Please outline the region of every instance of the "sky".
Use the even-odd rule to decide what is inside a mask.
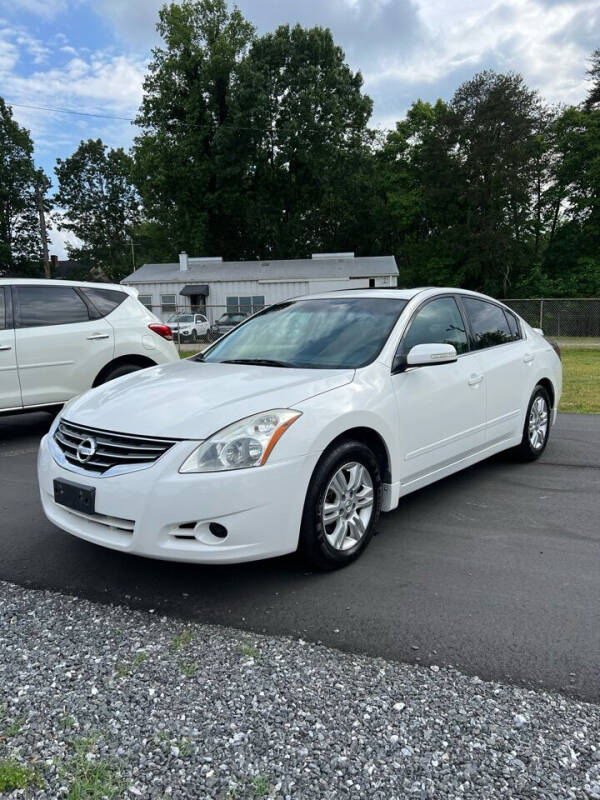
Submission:
[[[600,0],[238,0],[237,5],[262,34],[284,23],[329,26],[352,68],[363,73],[365,90],[374,99],[373,125],[385,128],[393,126],[414,100],[449,99],[459,84],[484,68],[517,72],[550,103],[579,103],[585,97],[587,58],[600,44]],[[100,137],[108,146],[130,147],[136,130],[130,121],[139,106],[145,69],[153,47],[160,43],[154,27],[162,0],[0,0],[0,95],[12,106],[15,119],[30,130],[35,144],[35,160],[53,180],[56,158],[67,158],[83,139]],[[65,236],[57,230],[52,232],[52,251],[63,259]],[[40,106],[81,112],[77,115],[41,110]]]

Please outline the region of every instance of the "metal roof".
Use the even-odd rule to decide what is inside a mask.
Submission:
[[[145,264],[122,280],[124,284],[179,282],[185,284],[197,282],[236,281],[303,280],[321,278],[341,279],[367,277],[398,276],[398,270],[394,256],[379,256],[375,257],[342,257],[336,258],[248,261],[200,262],[190,259],[188,270],[181,271],[179,263],[153,264]]]

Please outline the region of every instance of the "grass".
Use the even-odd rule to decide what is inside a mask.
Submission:
[[[587,413],[600,413],[600,349],[567,347],[562,350],[563,376],[563,392],[559,409],[564,412]]]
[[[9,793],[18,790],[22,790],[34,785],[40,786],[40,780],[36,771],[25,765],[15,759],[0,759],[0,794]]]
[[[61,775],[70,782],[67,800],[111,800],[115,798],[122,797],[127,787],[127,783],[122,776],[119,763],[113,760],[99,759],[88,760],[88,755],[93,749],[97,740],[96,735],[91,737],[75,740],[72,744],[75,755],[61,768]]]
[[[249,644],[243,643],[238,646],[238,650],[240,654],[246,657],[251,657],[253,658],[259,656],[259,650],[255,647]]]
[[[177,650],[181,650],[187,648],[191,643],[193,634],[191,630],[185,628],[181,633],[175,636],[172,641],[172,645],[173,649]]]

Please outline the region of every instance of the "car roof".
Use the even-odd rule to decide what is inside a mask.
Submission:
[[[131,295],[137,297],[138,291],[132,287],[118,284],[83,281],[31,278],[0,278],[0,286],[11,285],[27,285],[60,286],[99,288],[114,290],[123,292]]]
[[[417,296],[424,298],[440,294],[459,293],[493,301],[497,303],[502,302],[493,298],[474,291],[455,287],[430,287],[402,288],[373,288],[347,289],[308,295],[303,295],[292,299],[295,300],[318,299],[332,299],[361,297],[374,298],[391,298],[411,300]]]

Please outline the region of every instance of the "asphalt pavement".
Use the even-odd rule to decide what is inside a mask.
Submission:
[[[55,528],[44,518],[38,496],[35,466],[37,443],[50,424],[50,416],[42,413],[0,418],[0,579],[26,586],[41,587],[96,600],[152,610],[156,613],[320,642],[346,651],[379,655],[404,662],[455,666],[468,674],[528,686],[542,686],[595,702],[600,699],[600,416],[560,415],[545,454],[534,464],[518,464],[503,454],[404,498],[396,511],[382,516],[378,534],[360,560],[344,570],[327,574],[306,573],[293,556],[236,566],[199,566],[152,561],[107,550],[75,538]]]

